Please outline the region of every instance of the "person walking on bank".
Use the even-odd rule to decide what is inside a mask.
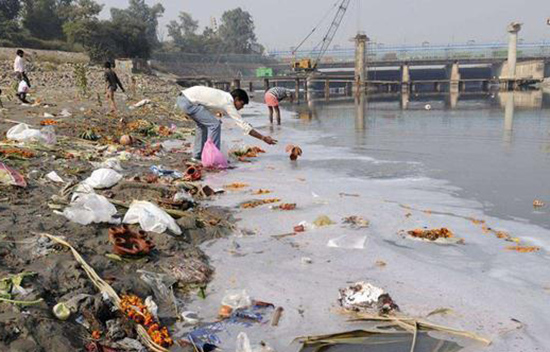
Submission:
[[[114,94],[119,86],[124,93],[125,90],[117,75],[112,68],[112,64],[109,62],[105,62],[104,66],[105,68],[106,95],[106,99],[109,101],[111,108],[109,113],[115,115],[117,114],[117,107]]]
[[[30,81],[26,73],[26,68],[24,56],[24,51],[19,49],[16,53],[16,57],[14,61],[14,71],[18,80],[19,81],[24,80],[30,89],[31,86]]]
[[[280,113],[279,104],[283,99],[289,98],[292,103],[293,101],[293,95],[292,91],[286,88],[282,87],[274,87],[267,90],[264,98],[269,110],[269,119],[271,124],[273,124],[273,116],[274,110],[276,115],[277,123],[279,126],[281,123],[281,117]]]
[[[243,107],[249,103],[249,98],[247,93],[241,89],[236,89],[229,93],[218,89],[201,86],[194,86],[181,92],[177,100],[177,106],[191,118],[197,124],[193,154],[193,158],[196,162],[201,160],[202,152],[207,139],[211,139],[218,149],[220,149],[221,139],[221,120],[214,116],[213,112],[221,111],[233,119],[244,132],[246,134],[256,138],[270,145],[275,145],[278,141],[268,136],[264,136],[253,128],[250,124],[244,121],[239,112]]]

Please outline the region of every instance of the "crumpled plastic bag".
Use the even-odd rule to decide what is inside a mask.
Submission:
[[[228,169],[228,164],[227,159],[220,150],[219,150],[211,139],[208,139],[206,143],[202,152],[201,159],[203,166],[207,168],[222,169]]]
[[[179,236],[182,232],[174,219],[163,210],[154,204],[146,201],[133,201],[130,206],[130,207],[123,220],[124,223],[131,224],[139,223],[143,231],[159,233],[163,233],[168,229],[173,233]]]
[[[102,168],[92,172],[91,176],[87,178],[84,182],[89,185],[95,189],[103,189],[112,187],[118,183],[122,178],[123,176],[114,170],[106,168]]]
[[[114,224],[118,224],[121,219],[113,219],[113,217],[117,212],[116,208],[103,196],[95,194],[78,194],[78,196],[74,198],[70,205],[64,209],[63,214],[69,220],[82,225],[87,225],[93,223],[97,223],[106,222]]]
[[[234,310],[251,306],[252,305],[252,301],[246,290],[230,290],[226,292],[226,293],[221,302],[221,304],[230,307]]]
[[[28,125],[24,123],[21,123],[7,130],[6,136],[9,140],[13,140],[23,142],[31,141],[35,141],[48,144],[54,144],[56,139],[52,137],[52,129],[43,130],[48,133],[44,133],[38,129],[33,129]]]
[[[21,187],[28,187],[24,177],[18,172],[12,168],[1,162],[0,163],[0,184],[5,185],[11,185]]]
[[[124,170],[122,167],[118,158],[113,157],[107,159],[102,162],[91,162],[91,163],[94,167],[99,169],[102,168],[110,169],[114,170],[118,172],[122,172]]]

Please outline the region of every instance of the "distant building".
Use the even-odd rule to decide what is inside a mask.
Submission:
[[[213,31],[216,32],[218,31],[218,25],[217,20],[214,16],[210,17],[210,26]]]

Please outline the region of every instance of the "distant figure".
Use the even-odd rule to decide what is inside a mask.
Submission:
[[[115,90],[116,92],[119,86],[124,93],[125,91],[117,75],[114,71],[110,62],[105,62],[104,66],[105,68],[106,95],[106,98],[110,103],[111,108],[109,113],[116,115],[117,111],[117,108],[114,96]]]
[[[14,61],[14,71],[18,80],[25,80],[25,81],[30,89],[31,86],[30,81],[26,73],[25,65],[24,52],[24,51],[19,49],[16,53],[16,57]]]
[[[32,104],[26,98],[27,95],[30,89],[29,85],[27,83],[23,78],[19,83],[18,88],[17,96],[20,101],[25,104]]]
[[[276,114],[277,124],[280,125],[281,121],[280,113],[279,104],[283,99],[289,98],[292,103],[293,101],[293,95],[292,91],[286,88],[280,87],[273,87],[268,90],[265,94],[265,102],[269,109],[269,115],[270,123],[273,124],[273,115],[274,109]]]
[[[220,90],[212,88],[200,86],[196,86],[187,89],[181,92],[177,100],[177,106],[193,119],[197,125],[196,130],[193,157],[194,161],[200,162],[204,146],[209,138],[213,141],[217,148],[220,149],[221,139],[221,121],[212,114],[220,110],[234,120],[237,124],[246,134],[256,138],[270,145],[274,145],[278,141],[268,136],[264,136],[258,132],[248,123],[243,120],[239,112],[243,107],[249,103],[249,98],[247,93],[241,89],[235,89],[230,93]]]

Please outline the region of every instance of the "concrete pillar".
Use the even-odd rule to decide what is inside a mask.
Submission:
[[[268,78],[264,78],[264,87],[265,91],[269,90],[270,88],[270,83]]]
[[[330,99],[330,82],[327,78],[325,81],[324,94],[325,92],[325,100],[329,101]]]
[[[313,75],[311,74],[307,77],[306,82],[306,90],[305,88],[306,99],[309,101],[313,100],[314,96],[313,85]]]
[[[521,23],[516,22],[512,22],[508,27],[509,38],[508,55],[508,80],[515,80],[516,75],[517,53],[517,49],[518,33],[521,29]]]
[[[362,93],[364,91],[365,83],[367,79],[366,72],[366,47],[368,39],[366,35],[362,34],[358,34],[355,38],[355,86],[355,90],[356,94]]]
[[[301,79],[297,78],[295,80],[295,99],[296,103],[299,103],[300,101],[300,80]]]
[[[249,84],[249,91],[252,95],[254,92],[254,86],[253,81],[250,81]]]
[[[460,83],[461,77],[459,69],[459,65],[457,61],[455,61],[452,65],[450,71],[449,79],[450,83],[450,92],[459,92],[460,90]]]
[[[402,76],[401,79],[401,88],[402,92],[407,92],[407,94],[410,90],[410,85],[411,81],[409,65],[408,64],[404,64],[401,69]]]

